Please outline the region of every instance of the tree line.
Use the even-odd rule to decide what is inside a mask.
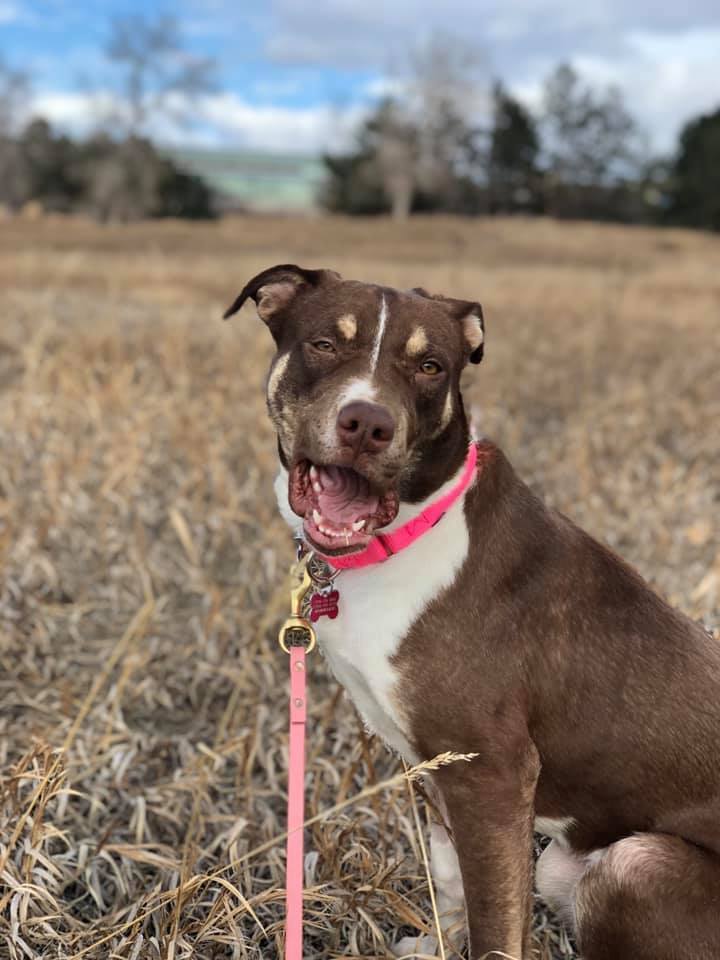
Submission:
[[[133,134],[117,139],[106,133],[100,133],[79,142],[54,132],[46,120],[37,119],[30,122],[16,138],[0,138],[0,202],[11,212],[20,211],[29,204],[39,204],[44,212],[85,213],[101,222],[116,221],[124,222],[155,217],[209,218],[213,216],[212,191],[202,179],[183,171],[156,150],[148,139]]]
[[[157,149],[147,134],[153,117],[165,115],[181,120],[201,95],[214,90],[214,65],[210,60],[189,54],[184,48],[177,20],[168,16],[129,15],[112,20],[105,48],[108,66],[114,70],[117,95],[111,108],[99,102],[96,108],[96,133],[80,141],[54,131],[45,119],[37,118],[22,126],[19,121],[30,98],[30,77],[0,60],[0,204],[12,213],[34,203],[46,211],[87,213],[100,221],[127,221],[153,217],[212,218],[215,208],[212,190],[200,177],[187,173]]]
[[[557,217],[684,225],[720,231],[720,111],[690,120],[681,132],[674,156],[659,159],[651,154],[641,128],[628,109],[618,89],[594,90],[570,65],[560,65],[546,78],[540,107],[533,112],[498,81],[490,88],[489,123],[475,123],[478,97],[468,96],[467,62],[457,62],[453,45],[439,40],[416,61],[399,93],[385,97],[357,128],[352,150],[323,157],[328,175],[321,201],[329,211],[360,215],[386,214],[402,219],[412,213],[435,211],[470,215],[543,214]]]
[[[640,126],[616,88],[594,89],[569,65],[559,65],[545,80],[540,101],[532,110],[500,82],[488,85],[478,68],[476,51],[454,37],[439,36],[410,54],[402,76],[388,85],[390,90],[359,123],[348,151],[324,155],[326,177],[318,200],[327,211],[356,215],[390,214],[401,219],[415,212],[445,212],[465,215],[542,214],[557,217],[677,224],[720,231],[720,110],[688,121],[671,157],[653,157]],[[213,216],[216,198],[204,180],[179,168],[156,148],[148,135],[154,119],[187,119],[200,97],[217,89],[214,62],[186,51],[177,21],[173,17],[133,15],[112,20],[105,48],[108,66],[114,70],[115,94],[112,110],[99,105],[95,134],[80,142],[54,131],[43,118],[21,126],[18,121],[31,94],[28,75],[0,61],[0,205],[14,212],[34,201],[47,211],[85,212],[102,221],[169,216],[197,218]]]

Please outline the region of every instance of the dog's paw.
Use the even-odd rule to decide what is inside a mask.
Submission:
[[[394,956],[406,960],[420,960],[420,958],[435,958],[437,955],[438,945],[438,941],[436,937],[428,935],[413,937],[404,937],[391,947],[391,951]]]

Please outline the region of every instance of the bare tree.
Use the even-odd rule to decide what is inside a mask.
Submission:
[[[441,31],[411,53],[406,84],[406,95],[420,132],[420,146],[418,158],[418,178],[421,186],[431,190],[441,190],[463,164],[467,145],[466,134],[476,127],[480,118],[489,116],[491,103],[488,82],[481,57],[475,47],[461,37]]]
[[[564,64],[556,68],[545,81],[542,124],[545,170],[545,210],[557,216],[582,216],[607,218],[614,204],[626,207],[627,184],[641,180],[647,157],[647,144],[634,118],[627,109],[620,91],[614,87],[597,90],[586,84],[571,66]]]
[[[12,211],[19,210],[28,198],[28,178],[26,166],[23,161],[22,149],[17,141],[17,137],[21,124],[25,117],[26,107],[30,97],[30,83],[28,75],[22,70],[12,68],[7,62],[0,57],[0,214],[3,208]]]
[[[13,68],[0,57],[0,137],[9,136],[15,133],[24,117],[29,100],[31,91],[29,75],[23,70]]]
[[[397,92],[378,131],[380,142],[378,152],[385,189],[390,197],[393,215],[399,219],[408,215],[413,193],[418,188],[436,196],[451,190],[461,176],[470,175],[470,169],[477,157],[475,139],[478,118],[489,110],[489,92],[481,57],[463,38],[442,32],[413,50],[402,73],[392,80]]]
[[[600,185],[606,184],[635,170],[639,151],[642,144],[636,122],[625,106],[619,89],[611,86],[602,91],[596,91],[584,84],[580,77],[571,66],[564,64],[554,70],[546,80],[544,94],[544,114],[543,121],[549,171],[562,183]]]
[[[385,193],[390,199],[392,215],[394,219],[406,219],[410,213],[416,178],[416,171],[418,156],[418,132],[414,124],[405,119],[398,104],[392,100],[387,100],[381,105],[373,124],[376,136],[376,154],[379,171]]]
[[[145,132],[151,119],[164,115],[180,122],[187,119],[188,113],[199,97],[215,90],[214,63],[210,58],[200,57],[190,53],[184,48],[177,20],[170,15],[159,15],[153,18],[138,14],[114,18],[106,51],[108,58],[121,69],[123,104],[117,120],[125,124],[127,134],[136,135]]]

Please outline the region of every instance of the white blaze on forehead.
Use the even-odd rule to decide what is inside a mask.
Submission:
[[[337,326],[343,337],[347,340],[351,340],[356,336],[357,330],[357,321],[354,314],[349,313],[340,317],[337,322]]]
[[[415,355],[422,353],[428,347],[428,340],[427,335],[423,327],[417,326],[406,343],[406,350],[408,354]]]
[[[276,360],[272,367],[268,378],[267,389],[267,395],[269,402],[273,403],[280,383],[286,370],[289,360],[289,353],[285,353]]]
[[[481,318],[474,314],[468,314],[462,321],[464,335],[470,347],[473,351],[481,346],[484,341],[484,335],[482,322]]]
[[[377,328],[372,350],[370,368],[371,374],[374,374],[376,370],[382,342],[386,327],[388,314],[386,301],[384,295],[382,295]]]

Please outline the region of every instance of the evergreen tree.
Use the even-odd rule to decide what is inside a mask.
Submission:
[[[505,90],[499,81],[493,88],[493,124],[491,129],[488,159],[488,205],[491,213],[515,212],[520,210],[537,212],[541,207],[538,164],[539,140],[534,119],[528,110]]]
[[[681,133],[678,153],[671,174],[671,199],[668,211],[668,219],[674,223],[716,231],[720,231],[720,108],[713,113],[700,116],[687,124]]]

